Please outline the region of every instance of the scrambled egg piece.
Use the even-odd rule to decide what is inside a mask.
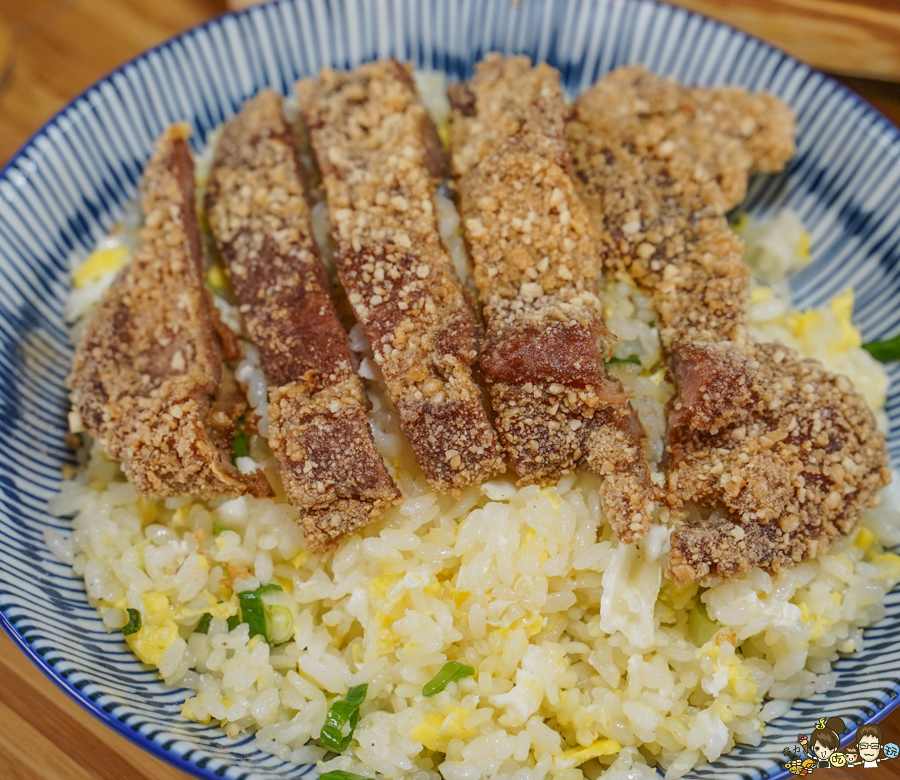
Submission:
[[[142,662],[152,665],[157,665],[165,650],[180,637],[168,597],[165,593],[151,591],[143,595],[142,625],[138,632],[125,637],[127,643]]]
[[[476,729],[464,727],[465,721],[473,711],[452,703],[427,714],[422,722],[411,730],[410,737],[430,750],[438,752],[446,752],[452,738],[467,739],[476,735]]]
[[[621,751],[621,745],[613,739],[600,739],[586,747],[577,747],[564,751],[561,756],[557,757],[555,762],[558,766],[567,767],[571,767],[578,766],[592,759],[609,755],[613,755]]]
[[[751,702],[755,701],[758,687],[751,674],[740,657],[736,655],[733,646],[717,641],[718,635],[701,648],[697,648],[699,653],[715,661],[712,672],[704,676],[702,688],[712,696],[717,696],[727,687],[731,687],[734,692],[734,696],[738,701]],[[723,710],[719,713],[724,723],[733,717],[732,713]]]
[[[371,579],[367,585],[369,600],[374,612],[375,619],[379,626],[378,654],[389,652],[402,640],[392,629],[394,622],[402,618],[406,610],[411,604],[408,597],[409,591],[420,591],[431,596],[440,597],[445,587],[431,572],[420,571],[409,571],[402,574],[385,575]],[[457,607],[469,596],[455,590],[450,593]],[[407,641],[405,648],[414,649],[415,641]]]
[[[799,602],[798,605],[801,611],[801,620],[810,625],[809,634],[810,641],[815,641],[823,636],[828,628],[835,622],[826,618],[828,616],[815,614],[811,611],[805,602]]]
[[[883,549],[874,533],[865,527],[861,527],[854,542],[855,546],[861,548],[864,552],[868,562],[878,566],[881,571],[880,580],[887,582],[900,579],[900,555]]]
[[[219,291],[225,288],[226,284],[226,278],[221,268],[216,265],[212,265],[207,272],[206,279],[208,286],[214,291]]]
[[[182,706],[181,711],[181,716],[190,721],[200,723],[209,723],[211,719],[210,713],[206,713],[204,718],[200,718],[194,709],[193,705],[196,701],[196,697],[192,697],[187,699]]]
[[[205,601],[201,608],[187,609],[181,605],[173,606],[170,601],[169,592],[150,591],[142,595],[141,626],[139,631],[125,637],[127,643],[142,662],[152,665],[158,665],[160,659],[167,648],[179,638],[178,621],[208,613],[215,618],[225,620],[238,613],[238,598],[235,594],[228,600],[220,602],[205,588],[201,593]],[[196,569],[205,573],[210,569],[207,557],[202,555],[197,560]],[[125,608],[124,599],[121,608]]]
[[[120,270],[128,261],[130,254],[129,249],[124,246],[113,247],[113,248],[94,251],[72,274],[73,285],[77,288],[82,288],[96,281],[106,274]]]
[[[204,611],[209,613],[214,618],[226,620],[238,613],[239,605],[238,595],[234,594],[229,600],[215,603],[208,607]],[[215,598],[209,593],[211,601],[215,602]],[[208,590],[203,592],[208,595]],[[190,616],[196,616],[195,612]]]
[[[868,529],[862,526],[859,530],[857,537],[854,541],[854,545],[863,549],[866,550],[870,549],[876,540],[875,535]]]
[[[827,349],[831,352],[843,352],[860,347],[862,343],[860,331],[852,324],[852,314],[854,303],[853,290],[849,288],[831,300],[828,310],[808,310],[801,312],[791,312],[781,318],[785,326],[800,340],[819,337],[821,333],[827,332],[829,309],[838,326],[838,336],[827,343]]]

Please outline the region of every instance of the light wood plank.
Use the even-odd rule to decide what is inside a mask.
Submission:
[[[848,2],[841,0],[671,0],[675,4],[689,8],[725,22],[766,40],[814,66],[840,74],[888,80],[900,80],[900,4],[883,0],[867,0],[863,2]]]
[[[37,128],[76,95],[102,76],[132,57],[183,30],[200,23],[226,10],[224,0],[55,0],[55,5],[43,0],[0,0],[0,16],[27,32],[15,46],[15,65],[8,87],[0,96],[0,165],[12,156]],[[34,30],[30,23],[31,19],[44,20]],[[29,14],[28,6],[37,3],[36,14]]]
[[[4,723],[4,728],[0,729],[0,753],[3,757],[3,769],[9,768],[14,777],[19,776],[24,780],[100,780],[102,776],[83,766],[68,756],[59,744],[57,734],[39,730],[26,721],[20,718],[16,710],[8,706],[5,701],[0,701],[0,722]]]
[[[186,780],[186,775],[152,756],[108,728],[65,694],[18,649],[4,633],[0,631],[0,705],[8,710],[8,717],[0,710],[1,735],[5,733],[14,737],[8,748],[0,739],[0,778],[7,779],[3,772],[7,759],[13,761],[14,753],[8,751],[20,743],[19,734],[23,740],[32,738],[31,730],[49,735],[49,744],[45,749],[52,755],[60,751],[88,771],[91,780]],[[61,764],[57,773],[47,776],[48,780],[69,780]]]

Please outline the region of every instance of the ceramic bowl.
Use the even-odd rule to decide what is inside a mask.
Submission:
[[[854,318],[867,340],[900,330],[900,134],[886,119],[835,81],[762,42],[702,16],[646,0],[284,0],[209,21],[128,62],[79,96],[41,129],[0,174],[0,431],[5,445],[0,452],[0,622],[19,646],[65,691],[114,730],[198,778],[300,778],[317,770],[285,763],[256,749],[252,734],[229,740],[220,729],[185,721],[178,714],[186,693],[167,687],[132,655],[118,633],[109,634],[86,599],[82,581],[50,554],[42,539],[45,528],[67,529],[67,521],[51,517],[45,508],[73,454],[65,445],[67,398],[64,382],[72,354],[62,314],[72,261],[85,256],[132,199],[155,138],[174,120],[189,120],[198,149],[208,134],[264,85],[288,94],[296,80],[327,65],[345,69],[374,58],[393,57],[458,78],[471,74],[475,62],[489,51],[520,52],[558,67],[568,91],[575,95],[612,68],[636,62],[690,84],[736,84],[777,94],[795,109],[799,120],[798,151],[782,175],[754,180],[745,205],[751,213],[765,216],[788,206],[797,211],[811,232],[815,260],[791,284],[796,305],[819,305],[850,284],[857,294]],[[692,777],[722,780],[784,776],[781,752],[825,712],[861,722],[879,718],[900,702],[900,593],[887,599],[887,617],[866,632],[866,650],[837,663],[838,686],[826,695],[800,702],[766,729],[761,747],[738,747],[714,765],[695,769]],[[895,466],[900,456],[900,369],[894,364],[887,408],[892,424],[889,446]]]

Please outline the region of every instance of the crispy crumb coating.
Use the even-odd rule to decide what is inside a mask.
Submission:
[[[223,364],[223,353],[232,357],[237,345],[219,318],[205,285],[201,238],[195,211],[194,166],[186,140],[190,132],[186,125],[175,125],[162,136],[145,171],[141,187],[141,203],[145,218],[133,259],[114,282],[87,323],[79,342],[68,381],[74,408],[80,413],[86,428],[110,456],[120,460],[125,474],[141,494],[152,496],[234,497],[249,492],[258,496],[271,495],[271,488],[260,471],[245,477],[230,462],[234,421],[246,408],[246,401],[230,370]]]
[[[746,341],[749,271],[742,258],[742,246],[725,221],[725,213],[743,198],[750,172],[779,170],[793,153],[795,122],[790,110],[772,95],[750,94],[739,88],[689,88],[634,67],[610,72],[573,104],[567,132],[577,184],[601,237],[607,267],[629,272],[650,295],[659,310],[661,343],[670,350],[679,342]]]
[[[288,501],[302,509],[301,521],[309,550],[322,552],[381,515],[382,510],[401,497],[377,450],[367,422],[361,384],[354,368],[348,339],[334,308],[313,235],[305,186],[291,133],[282,118],[280,97],[268,89],[246,104],[241,113],[227,123],[217,143],[205,201],[209,222],[231,280],[246,327],[258,350],[269,391],[269,442],[275,454]]]
[[[801,360],[793,351],[775,343],[751,347],[751,352],[769,378],[769,393],[748,406],[745,418],[709,432],[681,427],[673,431],[672,467],[668,475],[670,490],[682,500],[721,507],[725,510],[707,520],[679,525],[673,533],[667,575],[683,584],[711,574],[732,578],[756,565],[773,572],[825,551],[835,538],[853,532],[865,508],[878,505],[878,491],[891,480],[886,445],[866,404],[845,376],[827,373],[817,361]]]
[[[853,531],[865,507],[877,504],[877,492],[889,479],[886,446],[869,409],[846,377],[830,375],[815,361],[803,361],[785,346],[754,344],[747,334],[749,270],[743,262],[742,247],[727,225],[725,213],[743,198],[752,171],[778,171],[793,151],[794,120],[786,106],[769,95],[750,95],[739,89],[692,89],[661,80],[637,67],[609,74],[575,103],[567,132],[579,187],[601,235],[609,267],[629,272],[658,305],[662,343],[669,352],[679,393],[670,412],[669,502],[675,509],[689,502],[718,507],[708,519],[679,525],[672,534],[667,575],[682,585],[712,574],[731,579],[756,565],[772,572],[824,551],[836,537]]]
[[[607,476],[603,490],[605,509],[621,539],[634,542],[647,532],[655,494],[646,463],[645,434],[619,383],[607,374],[603,364],[616,339],[602,323],[598,284],[600,265],[587,213],[569,176],[565,132],[565,107],[557,71],[543,63],[533,68],[526,57],[502,57],[493,53],[478,64],[474,78],[449,88],[453,115],[451,134],[452,166],[463,225],[487,327],[486,344],[480,363],[490,392],[498,432],[522,484],[553,481],[582,463]]]
[[[439,492],[476,484],[505,469],[499,443],[486,413],[479,388],[473,379],[471,365],[477,355],[478,327],[476,316],[450,266],[449,257],[439,235],[433,192],[444,165],[439,139],[406,70],[394,61],[370,63],[348,73],[323,70],[318,81],[304,80],[298,84],[301,108],[322,175],[337,249],[339,278],[370,343],[405,432],[430,485]]]

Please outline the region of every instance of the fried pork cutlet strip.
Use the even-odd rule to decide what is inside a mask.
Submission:
[[[712,432],[680,429],[672,444],[675,465],[668,478],[682,500],[723,507],[708,519],[679,525],[672,534],[667,573],[676,583],[684,584],[711,574],[732,579],[756,565],[773,572],[824,552],[837,537],[852,533],[866,508],[878,505],[878,491],[890,481],[886,445],[867,406],[846,377],[827,373],[817,361],[799,359],[795,352],[779,345],[767,344],[751,348],[770,381],[769,396],[751,404],[747,419]]]
[[[815,361],[801,361],[794,352],[778,345],[755,345],[746,333],[748,273],[739,244],[727,226],[724,214],[743,197],[751,171],[776,171],[793,152],[793,117],[775,98],[731,89],[690,89],[661,80],[637,68],[612,73],[584,95],[574,107],[567,133],[580,188],[603,238],[610,264],[631,274],[652,296],[660,312],[662,343],[670,352],[679,394],[670,417],[669,501],[676,508],[688,502],[718,507],[707,520],[681,524],[673,533],[667,575],[682,585],[710,574],[731,578],[757,566],[773,571],[824,551],[837,536],[849,533],[889,477],[885,444],[865,403],[845,377],[830,375]]]
[[[322,173],[337,250],[338,276],[366,333],[407,436],[430,485],[439,492],[482,482],[505,468],[499,443],[483,406],[480,389],[472,378],[471,364],[477,355],[478,320],[450,268],[448,253],[440,240],[433,193],[444,162],[436,130],[417,96],[409,73],[395,61],[367,64],[348,74],[323,69],[319,81],[303,80],[297,86],[313,149]]]
[[[146,218],[133,259],[111,287],[85,327],[76,352],[69,381],[73,406],[89,431],[111,457],[121,460],[123,471],[140,493],[152,496],[234,497],[249,492],[258,496],[273,494],[261,471],[245,477],[230,462],[235,421],[247,408],[246,400],[222,358],[235,359],[241,354],[233,335],[221,322],[205,284],[201,237],[195,213],[194,167],[187,141],[188,127],[176,124],[160,140],[143,176],[141,203]]]
[[[303,510],[301,521],[309,549],[322,553],[381,514],[381,510],[401,497],[375,446],[366,417],[361,383],[354,369],[349,342],[336,313],[314,239],[305,188],[292,137],[282,117],[280,97],[267,90],[248,103],[239,115],[227,123],[217,144],[206,199],[209,222],[226,265],[248,330],[257,348],[269,389],[269,437],[289,501]]]
[[[739,241],[727,225],[725,213],[742,199],[752,171],[778,171],[793,153],[795,122],[790,110],[772,95],[752,94],[737,88],[688,88],[633,67],[611,72],[577,100],[572,109],[567,131],[577,184],[604,245],[607,267],[628,272],[650,294],[660,313],[660,334],[663,345],[672,351],[680,343],[734,341],[739,347],[746,342],[749,274]]]
[[[749,270],[743,260],[741,243],[729,228],[724,214],[742,199],[751,172],[778,170],[793,152],[794,120],[788,108],[771,95],[752,95],[738,88],[689,88],[662,80],[638,67],[614,71],[585,93],[573,107],[567,133],[579,188],[603,242],[608,267],[629,272],[658,306],[662,344],[672,355],[679,392],[669,424],[710,430],[743,417],[750,396],[757,397],[762,387],[746,330],[749,302]],[[703,371],[691,368],[701,356]]]
[[[616,339],[602,324],[597,279],[601,269],[587,214],[569,176],[565,134],[565,107],[557,72],[546,64],[531,68],[528,58],[490,55],[478,65],[474,79],[450,88],[453,113],[451,139],[453,168],[466,240],[472,252],[475,277],[488,329],[481,365],[489,387],[498,431],[522,484],[554,480],[583,462],[606,477],[602,490],[607,513],[621,539],[637,541],[648,530],[655,492],[646,463],[645,434],[619,383],[606,373],[603,360]]]

